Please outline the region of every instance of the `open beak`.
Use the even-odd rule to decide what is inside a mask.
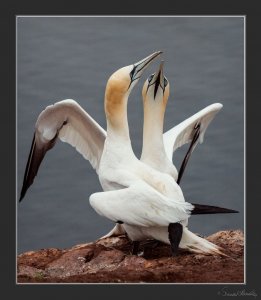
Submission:
[[[158,51],[153,53],[152,54],[136,63],[134,63],[133,68],[133,69],[130,74],[131,78],[131,82],[133,82],[135,80],[139,79],[144,71],[150,64],[154,59],[162,53],[162,51]]]

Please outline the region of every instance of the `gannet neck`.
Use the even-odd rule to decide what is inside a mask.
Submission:
[[[143,138],[143,146],[141,158],[144,161],[150,164],[154,161],[159,163],[164,161],[166,157],[165,148],[163,138],[163,131],[164,117],[169,95],[169,84],[166,78],[163,74],[163,62],[161,62],[158,71],[151,75],[144,84],[142,92],[144,113]]]
[[[165,156],[165,149],[163,141],[163,128],[164,118],[166,106],[164,103],[154,103],[149,101],[144,103],[144,113],[143,136],[143,145],[141,158],[143,159],[151,156],[152,150],[153,148],[153,153],[157,154],[157,156]]]
[[[126,140],[127,139],[129,139],[129,129],[127,115],[127,109],[128,95],[117,95],[116,93],[112,93],[108,96],[106,92],[105,101],[105,110],[107,121],[107,131],[108,137],[115,135]]]
[[[129,128],[128,124],[127,113],[128,93],[123,93],[114,86],[108,85],[106,89],[105,98],[105,112],[107,120],[107,138],[115,138],[119,140],[130,141],[129,132]]]
[[[128,85],[121,73],[121,71],[116,72],[118,73],[112,75],[109,80],[106,87],[105,96],[105,111],[107,122],[107,136],[105,144],[106,153],[110,153],[110,160],[115,162],[129,161],[133,158],[135,161],[135,156],[133,152],[130,138],[129,133],[129,129],[127,115],[127,111],[128,97],[130,92],[127,89]]]

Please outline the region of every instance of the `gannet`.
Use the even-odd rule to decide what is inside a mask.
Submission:
[[[142,152],[140,160],[146,164],[161,172],[166,173],[173,177],[175,181],[179,184],[189,158],[196,146],[198,142],[202,143],[207,128],[216,115],[224,105],[217,103],[211,104],[174,127],[163,134],[163,127],[165,111],[169,96],[169,83],[167,79],[163,74],[163,60],[157,72],[149,76],[143,86],[142,93],[144,113],[143,136],[143,141]],[[194,208],[191,214],[204,214],[227,213],[235,213],[238,211],[219,207],[192,203]],[[176,149],[191,141],[191,143],[178,172],[172,161],[172,156]],[[124,229],[122,225],[117,223],[111,231],[101,238],[106,238],[112,236],[119,235],[124,233]],[[149,87],[156,85],[154,90]],[[163,87],[160,90],[159,86]]]
[[[163,134],[164,117],[169,95],[169,89],[165,90],[169,83],[167,79],[163,74],[163,61],[162,61],[158,71],[150,76],[145,82],[143,86],[142,93],[144,112],[143,139],[143,144],[141,158],[142,161],[160,171],[171,175],[179,184],[186,164],[183,161],[183,168],[178,172],[172,161],[172,156],[175,150],[187,143],[192,142],[190,146],[190,150],[185,156],[186,162],[199,140],[202,144],[206,129],[215,116],[223,106],[221,103],[215,103],[206,107],[202,110],[177,125]],[[153,85],[155,85],[154,91],[148,93],[148,88]],[[155,82],[158,77],[159,82]],[[159,86],[164,88],[160,90]]]
[[[206,130],[216,115],[223,106],[220,102],[209,105],[195,114],[188,118],[163,134],[163,128],[164,116],[169,96],[169,83],[163,72],[163,60],[157,72],[151,75],[145,82],[143,86],[142,93],[144,112],[143,139],[143,144],[141,157],[141,161],[151,166],[158,171],[169,174],[179,184],[190,156],[198,143],[202,143]],[[210,214],[219,213],[234,213],[238,211],[219,207],[197,204],[193,204],[195,207],[191,214],[206,213]],[[190,142],[189,147],[178,172],[172,161],[172,156],[176,149]],[[154,90],[151,90],[151,86],[155,86]]]
[[[92,194],[89,199],[91,205],[97,213],[117,223],[121,224],[129,237],[134,243],[134,249],[139,241],[151,238],[170,244],[173,255],[176,255],[178,247],[197,253],[217,254],[221,254],[220,248],[213,244],[189,231],[186,227],[187,221],[194,206],[185,201],[181,188],[170,175],[158,171],[137,159],[132,149],[127,118],[127,107],[128,97],[133,87],[132,80],[133,69],[131,65],[120,69],[112,74],[107,83],[105,94],[105,111],[107,122],[107,136],[104,145],[104,149],[100,160],[99,169],[99,178],[104,191]],[[154,93],[155,97],[159,97],[158,90],[162,90],[164,100],[168,96],[169,90],[168,84],[161,86],[159,83],[160,79],[158,75],[155,82],[147,88],[146,93]]]

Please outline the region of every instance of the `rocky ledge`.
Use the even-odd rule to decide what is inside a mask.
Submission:
[[[90,243],[78,245],[71,248],[62,250],[53,248],[27,252],[18,256],[18,269],[17,274],[19,283],[44,283],[48,282],[57,283],[70,283],[74,282],[83,283],[214,283],[218,282],[223,283],[240,283],[244,282],[244,237],[242,231],[236,230],[234,231],[221,231],[207,237],[208,240],[222,247],[227,257],[196,254],[192,254],[184,251],[180,251],[178,256],[172,258],[169,246],[155,241],[148,242],[141,245],[141,253],[137,256],[131,255],[131,243],[125,236],[113,237]]]

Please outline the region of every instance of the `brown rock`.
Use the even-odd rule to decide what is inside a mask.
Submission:
[[[131,254],[132,243],[124,236],[108,238],[91,243],[77,245],[69,249],[62,250],[58,249],[44,249],[37,251],[32,251],[24,253],[18,256],[18,282],[98,282],[115,283],[138,282],[142,283],[153,282],[157,282],[212,283],[216,282],[225,283],[244,283],[244,237],[242,231],[236,230],[234,231],[220,231],[208,237],[207,239],[223,248],[228,257],[214,256],[198,254],[192,254],[181,250],[177,257],[171,257],[170,246],[154,241],[145,242],[140,246],[141,252],[138,256]]]

